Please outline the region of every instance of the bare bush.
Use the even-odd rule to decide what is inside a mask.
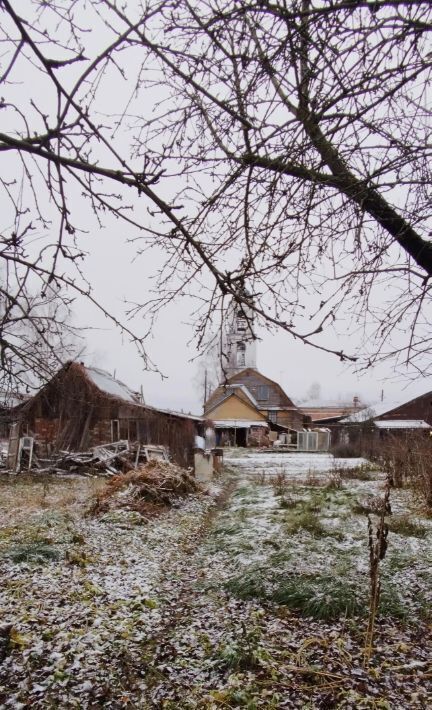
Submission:
[[[335,468],[329,472],[326,483],[326,488],[330,490],[337,490],[342,488],[343,486],[342,478],[338,470]]]
[[[380,460],[385,471],[391,476],[393,485],[400,487],[407,485],[411,486],[428,508],[432,508],[432,438],[428,435],[418,434],[400,438],[395,436],[389,437],[381,448]]]
[[[284,497],[287,492],[288,486],[289,488],[289,483],[287,475],[284,471],[279,471],[275,476],[271,478],[271,484],[273,488],[275,495]]]

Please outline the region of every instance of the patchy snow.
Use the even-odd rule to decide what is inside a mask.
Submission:
[[[366,462],[309,454],[243,454],[229,457],[229,476],[208,487],[219,497],[216,506],[211,496],[192,498],[145,524],[136,512],[116,511],[95,519],[83,515],[83,486],[94,487],[94,481],[56,482],[46,495],[39,482],[16,490],[15,502],[11,492],[16,482],[6,483],[2,490],[0,534],[0,606],[3,622],[15,625],[10,647],[0,665],[0,706],[7,708],[144,708],[270,708],[407,708],[421,710],[428,707],[431,690],[428,646],[431,633],[422,615],[431,603],[432,521],[423,517],[407,491],[392,490],[391,501],[395,515],[408,515],[425,529],[422,538],[389,531],[387,554],[381,565],[384,610],[379,613],[371,667],[363,668],[363,652],[368,596],[367,516],[356,511],[360,501],[382,495],[382,476],[370,473],[370,479],[336,478],[335,468],[355,467]],[[356,608],[353,619],[343,605],[333,620],[314,618],[313,609],[332,604],[339,594]],[[42,552],[56,551],[57,558],[38,562],[13,558],[20,549],[37,544]],[[314,595],[312,611],[303,612],[289,604],[289,595],[306,593]],[[19,501],[29,507],[29,515],[13,513]],[[73,489],[80,489],[77,501],[70,501]]]
[[[141,673],[133,670],[140,667],[141,647],[161,621],[160,579],[169,574],[171,558],[181,553],[185,544],[196,536],[202,517],[213,504],[210,497],[189,499],[146,525],[140,516],[124,514],[114,522],[64,513],[54,514],[42,512],[31,515],[26,524],[19,527],[0,527],[0,573],[2,580],[0,603],[3,622],[14,624],[13,652],[0,663],[0,707],[14,708],[31,703],[37,707],[79,707],[86,707],[103,704],[107,687],[116,708],[124,691],[131,690],[124,670],[129,665],[136,678],[132,684],[137,698],[143,693],[139,688]],[[14,562],[13,555],[23,548],[27,549],[43,544],[58,555],[56,560]],[[38,682],[28,683],[29,677]]]

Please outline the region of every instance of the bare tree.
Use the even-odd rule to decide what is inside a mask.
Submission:
[[[0,292],[0,342],[1,346],[0,357],[0,389],[5,396],[11,393],[28,391],[51,377],[66,360],[82,356],[85,346],[82,329],[73,325],[72,316],[67,304],[67,300],[64,294],[58,294],[54,288],[49,286],[43,295],[30,294],[25,278],[12,290],[11,280],[6,273]]]
[[[313,0],[201,2],[184,0],[139,2],[122,5],[106,0],[88,6],[83,2],[30,3],[22,17],[8,0],[2,0],[2,72],[4,129],[0,134],[0,152],[21,165],[21,179],[15,183],[3,173],[2,185],[19,228],[6,236],[16,263],[27,262],[19,252],[30,229],[49,230],[44,207],[49,198],[56,211],[56,231],[49,250],[51,266],[41,273],[39,262],[31,265],[44,278],[89,292],[75,277],[61,277],[64,260],[76,266],[80,260],[78,199],[102,224],[108,213],[128,224],[142,244],[137,249],[163,248],[167,260],[157,277],[157,294],[129,311],[151,317],[178,294],[191,293],[197,297],[196,330],[198,345],[205,342],[213,314],[222,319],[229,299],[252,307],[262,323],[282,329],[320,349],[368,365],[387,356],[425,372],[430,362],[430,277],[432,273],[432,247],[430,239],[430,123],[426,93],[432,62],[427,36],[432,26],[430,3],[420,0],[339,0],[323,3]],[[325,335],[348,330],[365,330],[368,339],[361,353],[345,353]],[[23,79],[28,93],[20,93],[16,81]],[[109,98],[113,85],[118,91],[115,101]]]

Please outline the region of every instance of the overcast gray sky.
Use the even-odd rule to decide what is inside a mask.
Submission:
[[[95,328],[86,332],[87,351],[83,358],[85,362],[106,369],[137,389],[142,385],[146,401],[152,404],[200,413],[202,402],[196,381],[197,363],[193,361],[197,355],[195,342],[190,342],[193,336],[192,313],[194,304],[188,297],[171,303],[161,315],[148,342],[149,355],[167,378],[162,380],[160,375],[143,371],[141,362],[134,346],[85,300],[79,298],[73,306],[75,324]],[[297,402],[305,399],[313,382],[320,383],[323,402],[352,398],[356,394],[365,402],[377,402],[383,389],[387,400],[408,399],[432,388],[432,382],[420,376],[411,382],[395,375],[391,361],[360,376],[354,373],[354,366],[340,362],[336,357],[307,347],[284,333],[271,334],[257,330],[262,339],[258,345],[258,367],[266,375],[280,382],[288,394]],[[88,253],[83,269],[97,299],[119,318],[123,318],[126,307],[123,301],[140,302],[145,301],[152,286],[150,278],[161,264],[164,254],[154,250],[134,259],[137,246],[127,241],[138,234],[126,225],[107,216],[104,230],[100,227],[81,198],[78,189],[72,188],[72,221],[88,231],[88,236],[81,236],[79,242]],[[56,115],[55,93],[39,72],[35,71],[34,80],[27,84],[29,65],[17,65],[17,73],[21,71],[22,81],[8,87],[11,97],[23,106],[23,111],[28,112],[32,97]],[[114,72],[99,95],[98,111],[120,111],[127,102],[132,88],[124,78]],[[339,324],[340,336],[329,330],[321,336],[319,342],[336,349],[343,348],[354,355],[359,347],[359,339],[342,337],[344,322]],[[97,41],[103,44],[110,32],[88,11],[84,22],[99,28],[85,36],[90,54]],[[3,170],[7,178],[17,177],[15,157],[3,159]],[[130,198],[140,219],[145,218],[148,203],[132,194]],[[2,111],[2,130],[14,131],[15,114]],[[145,112],[161,95],[156,88],[152,94],[145,94]],[[148,324],[137,317],[131,325],[138,334],[146,332]],[[164,197],[173,193],[169,182],[157,186],[157,191]],[[64,76],[82,71],[78,65],[61,70]],[[132,75],[140,60],[138,53],[129,66]],[[4,227],[10,223],[9,217],[4,213]],[[25,94],[30,86],[34,96]],[[44,208],[48,213],[51,208],[44,202]]]
[[[201,412],[202,403],[197,383],[197,349],[191,341],[193,333],[191,314],[192,302],[186,299],[174,301],[161,315],[148,344],[149,353],[167,379],[162,380],[160,375],[143,371],[141,361],[134,346],[82,300],[77,302],[74,309],[76,323],[91,324],[97,329],[86,331],[87,352],[83,358],[86,363],[106,369],[136,389],[143,387],[144,397],[148,403],[178,410]],[[372,403],[380,399],[382,389],[386,400],[392,401],[408,399],[432,389],[431,379],[419,377],[414,380],[395,375],[392,362],[356,375],[353,364],[340,362],[337,357],[321,352],[296,341],[286,333],[268,333],[262,330],[259,334],[257,364],[262,373],[279,382],[297,404],[306,398],[313,382],[320,383],[322,401],[349,400],[356,394],[365,402]],[[125,244],[114,225],[91,235],[91,253],[86,262],[86,273],[100,299],[120,316],[125,308],[124,302],[142,299],[151,284],[149,277],[159,262],[157,254],[134,258],[135,248],[133,244]],[[138,332],[145,329],[145,323],[136,318],[133,325]],[[355,338],[350,337],[350,349],[355,353],[357,346]],[[331,342],[334,337],[330,331],[326,341]]]

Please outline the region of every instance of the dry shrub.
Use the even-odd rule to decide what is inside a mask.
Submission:
[[[284,496],[287,490],[289,483],[287,475],[283,471],[279,471],[271,480],[271,484],[273,488],[275,496]]]
[[[323,478],[317,475],[314,471],[310,470],[309,471],[305,480],[305,485],[311,487],[322,487],[326,485],[327,481]]]
[[[337,490],[342,489],[343,485],[341,476],[337,470],[338,469],[333,469],[329,474],[326,481],[326,488],[330,490]]]
[[[104,490],[97,494],[95,502],[91,508],[90,513],[95,514],[104,513],[114,509],[121,509],[137,511],[147,516],[155,514],[162,509],[173,505],[180,499],[192,494],[203,492],[200,486],[189,472],[172,463],[157,461],[152,461],[135,470],[115,476],[108,481]]]
[[[384,502],[381,496],[368,495],[363,498],[355,503],[352,507],[352,511],[357,514],[363,514],[367,515],[371,514],[381,516],[383,511],[382,509]],[[383,512],[387,514],[391,514],[391,510],[390,508]]]
[[[405,437],[389,437],[383,446],[381,452],[381,461],[387,474],[391,476],[393,484],[398,487],[409,485],[418,493],[428,508],[432,508],[432,440],[430,436],[422,433]]]
[[[331,446],[330,451],[335,458],[358,458],[362,456],[363,450],[358,442],[352,443],[345,443],[337,443]]]
[[[369,514],[367,515],[368,523],[369,570],[370,586],[369,590],[370,594],[368,622],[365,641],[364,656],[364,665],[368,666],[372,654],[375,628],[375,623],[378,610],[381,593],[381,583],[380,564],[385,557],[388,545],[387,539],[389,529],[385,519],[386,515],[391,513],[390,496],[392,482],[388,476],[385,485],[384,496],[381,501],[380,506],[379,520],[375,529]]]

